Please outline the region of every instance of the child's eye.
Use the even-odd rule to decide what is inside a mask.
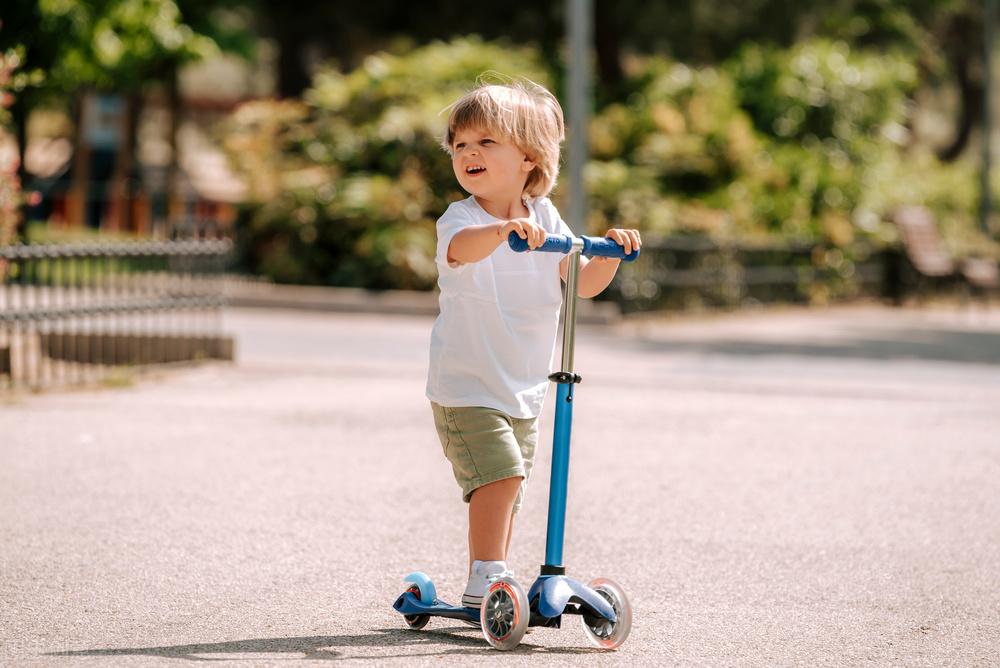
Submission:
[[[491,139],[487,139],[483,139],[480,143],[484,145],[488,143],[496,143]]]
[[[456,143],[454,147],[456,150],[459,149],[463,148],[465,145],[465,143]]]

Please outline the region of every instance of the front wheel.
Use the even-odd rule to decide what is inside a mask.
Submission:
[[[425,627],[429,620],[429,615],[423,614],[425,615],[403,615],[404,620],[410,629],[415,630],[419,630]],[[420,587],[412,584],[406,591],[405,593],[411,593],[419,599],[421,595]]]
[[[528,629],[529,615],[527,599],[522,587],[511,577],[504,576],[491,583],[482,601],[480,619],[484,638],[496,649],[504,651],[514,649],[520,642]]]
[[[589,639],[595,646],[605,649],[614,649],[620,646],[627,638],[631,630],[632,618],[632,611],[630,603],[623,590],[617,583],[605,578],[597,578],[587,585],[594,590],[610,604],[614,610],[616,618],[615,623],[601,617],[587,615],[583,616],[584,627]]]

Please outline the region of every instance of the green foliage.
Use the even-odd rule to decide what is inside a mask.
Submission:
[[[854,157],[863,152],[869,142],[877,142],[881,135],[900,127],[906,116],[905,103],[917,84],[916,68],[909,59],[897,55],[853,52],[845,42],[820,41],[804,42],[786,51],[752,45],[744,49],[727,67],[740,91],[741,106],[749,113],[757,130],[781,140],[798,142],[811,137],[835,142],[837,147]]]
[[[974,225],[976,186],[972,168],[963,162],[943,166],[927,151],[910,146],[908,100],[916,84],[916,72],[904,56],[852,51],[840,42],[812,40],[786,50],[750,46],[720,67],[693,67],[660,57],[630,59],[623,97],[597,111],[588,132],[593,157],[585,170],[591,196],[587,232],[600,235],[613,226],[636,227],[650,233],[704,235],[720,241],[772,242],[781,240],[833,246],[843,257],[857,240],[876,246],[895,242],[893,226],[884,222],[897,204],[925,203],[934,210],[957,253],[983,243]],[[463,197],[439,144],[448,106],[484,71],[492,69],[548,82],[535,53],[472,39],[438,43],[400,55],[379,53],[348,74],[328,70],[318,76],[302,102],[256,102],[240,108],[229,123],[227,145],[232,162],[250,183],[252,196],[240,219],[240,242],[248,267],[280,281],[388,288],[428,288],[434,284],[434,222],[450,202]]]
[[[13,242],[18,222],[22,198],[16,153],[12,158],[6,158],[0,153],[0,246]],[[22,75],[19,71],[22,59],[21,49],[10,49],[5,52],[0,52],[0,130],[9,124],[7,109],[14,103],[14,95],[20,88],[19,84]],[[0,277],[6,268],[0,262]]]
[[[726,66],[740,92],[741,107],[750,115],[757,133],[765,139],[768,185],[762,189],[752,173],[738,179],[757,203],[769,202],[768,211],[755,210],[754,219],[769,231],[795,237],[824,240],[843,247],[859,236],[877,244],[893,242],[895,229],[883,221],[900,204],[926,204],[934,210],[945,226],[966,230],[965,236],[974,236],[975,182],[969,164],[941,164],[924,148],[912,145],[909,131],[911,100],[919,81],[912,58],[896,53],[874,53],[851,49],[846,43],[813,39],[785,51],[749,46]]]
[[[49,75],[53,85],[63,90],[76,90],[82,83],[113,90],[134,89],[154,70],[168,60],[184,61],[198,59],[216,51],[216,45],[209,37],[195,33],[184,21],[174,0],[103,0],[98,2],[78,0],[38,0],[41,31],[60,44],[58,57],[52,65]]]
[[[586,171],[591,197],[589,232],[600,235],[611,226],[637,227],[649,231],[667,232],[678,229],[709,233],[720,230],[725,223],[725,213],[712,207],[720,204],[720,193],[735,177],[751,169],[759,148],[748,118],[738,107],[737,89],[724,73],[712,68],[696,69],[658,57],[633,63],[631,93],[624,104],[611,104],[594,117],[589,134],[593,158]]]
[[[24,69],[25,51],[24,46],[16,45],[5,50],[0,56],[0,95],[4,95],[0,102],[0,126],[7,127],[11,122],[10,115],[7,109],[13,105],[15,97],[27,88],[41,85],[45,80],[45,72],[39,68]]]
[[[0,48],[21,47],[25,67],[22,87],[29,96],[28,108],[48,99],[60,101],[65,97],[76,95],[81,89],[94,88],[122,92],[135,92],[150,81],[162,80],[171,75],[172,69],[182,63],[203,58],[219,51],[219,44],[246,54],[247,28],[229,28],[234,21],[221,21],[219,12],[227,11],[237,19],[240,0],[70,0],[38,0],[30,2],[17,2],[3,11],[4,30],[0,32]]]
[[[436,279],[434,223],[450,202],[463,197],[441,145],[449,105],[472,86],[479,75],[490,70],[526,76],[545,84],[548,78],[531,50],[465,38],[448,44],[436,43],[399,55],[382,53],[368,57],[360,68],[345,74],[330,69],[318,75],[304,102],[255,102],[242,106],[233,116],[227,128],[226,148],[235,167],[250,182],[251,197],[241,216],[239,241],[248,265],[279,281],[386,288],[430,288]]]
[[[787,49],[748,46],[720,68],[694,68],[659,57],[632,62],[629,98],[625,104],[610,104],[597,115],[589,131],[594,159],[587,171],[593,197],[589,230],[598,234],[614,223],[665,234],[703,234],[722,240],[782,239],[846,247],[859,238],[878,245],[894,242],[894,228],[884,222],[896,204],[922,203],[932,207],[954,238],[965,237],[967,246],[984,241],[974,232],[975,178],[968,164],[941,165],[928,151],[910,145],[908,100],[918,83],[915,68],[905,56],[852,51],[845,43],[814,39]]]

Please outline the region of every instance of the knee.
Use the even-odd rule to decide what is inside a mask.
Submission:
[[[475,489],[472,493],[473,498],[477,495],[486,496],[500,495],[503,496],[513,496],[518,492],[524,479],[524,476],[516,476],[493,481]]]
[[[525,478],[522,476],[517,476],[500,480],[492,484],[498,484],[503,485],[504,488],[516,492],[520,487]]]

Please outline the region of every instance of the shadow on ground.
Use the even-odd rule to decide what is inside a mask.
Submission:
[[[791,340],[760,341],[731,339],[714,339],[699,341],[641,338],[636,340],[636,345],[643,350],[670,352],[688,352],[743,357],[766,356],[784,356],[881,360],[915,360],[1000,365],[1000,333],[962,331],[938,329],[880,331],[875,338],[870,330],[837,335],[844,340],[810,342]]]
[[[150,656],[195,661],[243,660],[251,657],[243,656],[267,654],[285,660],[297,657],[277,655],[299,655],[298,659],[319,660],[368,659],[380,661],[392,658],[413,658],[422,656],[487,655],[494,651],[488,646],[478,630],[465,626],[416,632],[405,629],[376,629],[366,635],[316,636],[252,639],[213,643],[198,643],[167,646],[76,650],[46,653],[46,656],[71,657],[103,657]],[[603,653],[601,649],[572,647],[560,648],[542,647],[525,641],[512,652],[523,654],[582,654]],[[409,648],[405,653],[370,656],[347,655],[339,649],[347,647],[362,647]],[[422,647],[433,650],[414,654],[412,649]]]

